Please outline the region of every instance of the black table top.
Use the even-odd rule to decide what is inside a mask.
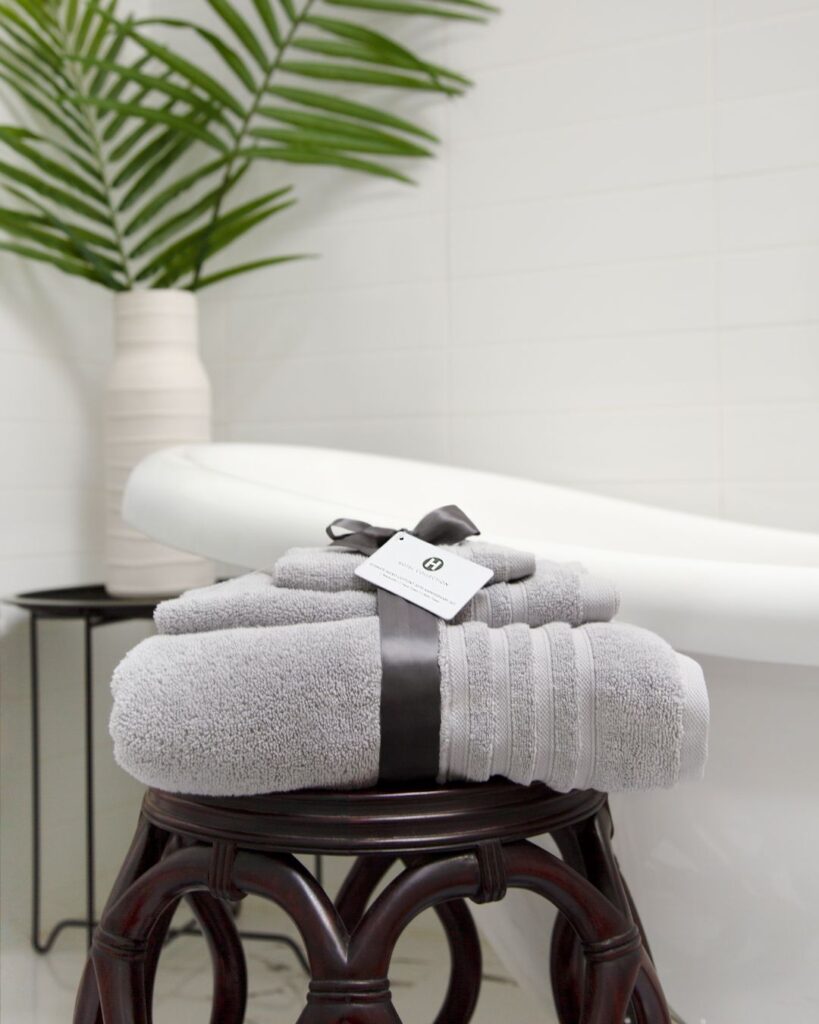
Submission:
[[[81,586],[33,591],[18,594],[4,600],[8,603],[36,614],[51,617],[90,617],[104,621],[120,619],[151,618],[157,604],[170,595],[142,595],[134,597],[122,597],[109,595],[102,583]]]

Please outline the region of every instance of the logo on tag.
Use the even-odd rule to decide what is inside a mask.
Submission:
[[[492,571],[458,555],[454,548],[447,548],[445,560],[435,546],[408,533],[398,532],[355,570],[356,575],[446,620],[452,619],[460,610],[492,577]]]

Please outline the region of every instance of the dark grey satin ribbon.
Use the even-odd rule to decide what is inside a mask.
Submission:
[[[385,782],[418,779],[435,779],[438,773],[441,717],[439,646],[439,620],[435,615],[383,589],[378,589],[377,606],[379,619],[382,669],[380,705],[380,737],[379,778]]]
[[[379,619],[382,669],[380,708],[381,738],[378,778],[385,781],[435,779],[438,773],[441,713],[438,649],[439,619],[432,613],[378,587],[377,606]],[[413,530],[406,531],[432,544],[455,544],[480,531],[459,507],[448,505],[435,509],[422,518]],[[341,517],[326,527],[333,545],[370,555],[399,531]]]
[[[333,546],[339,546],[368,555],[372,554],[389,539],[398,532],[410,533],[432,544],[456,544],[470,536],[479,536],[480,530],[457,505],[448,505],[437,508],[426,514],[412,530],[402,530],[376,526],[363,521],[339,517],[325,528]]]

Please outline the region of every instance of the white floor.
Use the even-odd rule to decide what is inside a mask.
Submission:
[[[0,1018],[4,1024],[70,1024],[75,990],[84,959],[81,934],[65,932],[52,952],[42,958],[31,951],[22,933],[7,934],[0,958]],[[449,961],[445,943],[432,918],[421,919],[408,930],[396,950],[391,978],[395,1005],[405,1024],[427,1024],[435,1018],[447,982]],[[155,1024],[199,1024],[208,1020],[210,993],[209,961],[202,939],[182,936],[168,946],[161,962],[155,1002]],[[284,946],[256,942],[246,943],[250,980],[250,1000],[245,1024],[293,1024],[303,1007],[307,980],[290,952]],[[535,1008],[516,984],[506,976],[489,949],[485,951],[485,978],[475,1024],[493,1024],[504,1017],[522,1024],[553,1021],[551,1016]],[[242,918],[250,928],[287,929],[287,923],[275,909],[247,899]]]

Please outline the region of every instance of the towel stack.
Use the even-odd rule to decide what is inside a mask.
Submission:
[[[213,795],[239,795],[313,787],[352,788],[376,784],[379,766],[381,657],[375,590],[353,572],[365,556],[335,547],[291,549],[273,568],[189,592],[158,606],[155,619],[159,635],[140,643],[115,670],[111,729],[118,763],[142,782],[168,790]],[[440,622],[438,659],[441,679],[440,780],[483,781],[496,774],[522,784],[540,780],[559,791],[589,787],[609,791],[669,786],[702,773],[707,751],[708,701],[700,667],[645,629],[611,622],[619,605],[615,588],[576,565],[536,560],[532,554],[467,540],[452,550],[493,570],[493,578],[450,623]]]

